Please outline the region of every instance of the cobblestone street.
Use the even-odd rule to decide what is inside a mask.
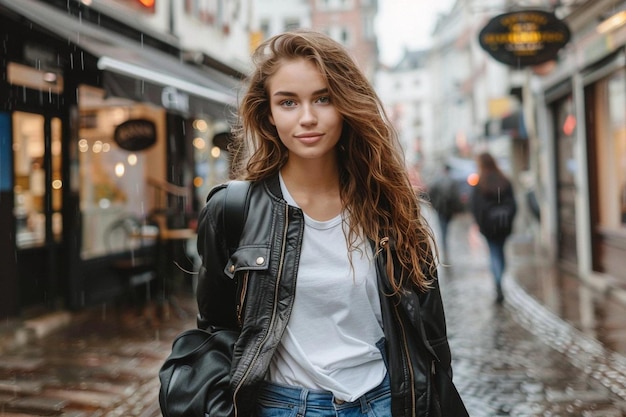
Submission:
[[[171,308],[161,320],[156,316],[156,307],[140,312],[135,309],[118,309],[102,307],[74,314],[70,325],[46,337],[17,348],[5,350],[0,358],[0,416],[14,417],[59,415],[71,417],[122,416],[161,416],[158,406],[158,370],[171,348],[171,342],[178,332],[195,325],[194,303],[191,297],[179,297],[179,315]]]
[[[511,416],[520,417],[541,416],[626,417],[626,362],[622,356],[606,351],[596,340],[587,338],[542,307],[517,284],[512,271],[531,262],[532,258],[516,255],[509,257],[509,272],[505,278],[505,304],[495,304],[491,278],[488,271],[485,245],[466,216],[452,223],[449,266],[441,268],[441,286],[445,304],[455,372],[455,381],[472,417]],[[15,417],[38,416],[100,417],[117,416],[159,417],[157,372],[177,332],[195,325],[195,305],[191,295],[177,297],[179,310],[171,308],[159,317],[155,308],[142,311],[101,306],[72,314],[69,324],[50,334],[13,347],[5,341],[0,362],[0,416]]]
[[[525,258],[509,256],[509,275],[505,276],[506,301],[502,306],[494,303],[495,294],[487,263],[486,248],[476,230],[471,228],[467,218],[457,219],[452,229],[451,266],[442,269],[441,285],[446,309],[449,336],[454,359],[455,381],[472,417],[511,416],[520,417],[543,416],[626,417],[626,364],[622,358],[607,357],[595,341],[586,339],[567,324],[549,314],[517,285],[510,273],[521,262],[527,262]]]

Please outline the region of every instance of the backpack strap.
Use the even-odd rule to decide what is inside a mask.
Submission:
[[[248,211],[250,183],[249,181],[239,180],[233,180],[228,183],[226,190],[226,195],[224,199],[223,218],[223,230],[226,231],[226,237],[229,251],[234,250],[238,245]]]

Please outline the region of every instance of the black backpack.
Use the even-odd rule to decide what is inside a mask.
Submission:
[[[487,238],[492,239],[503,239],[509,236],[512,232],[514,219],[516,214],[517,206],[514,197],[509,197],[499,201],[494,201],[486,205],[482,214],[482,221],[479,225],[481,233]]]
[[[160,369],[159,374],[160,385],[159,402],[163,417],[193,417],[197,416],[214,417],[227,417],[233,414],[232,394],[230,390],[230,378],[231,362],[235,343],[239,335],[239,330],[211,328],[207,330],[197,328],[187,330],[178,335],[172,344],[172,351]],[[224,202],[224,228],[229,230],[227,236],[229,251],[235,250],[238,245],[248,208],[248,196],[250,185],[249,181],[231,181],[227,187],[227,192]]]

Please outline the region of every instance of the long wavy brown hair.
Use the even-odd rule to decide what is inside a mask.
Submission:
[[[270,106],[267,88],[268,80],[286,61],[303,58],[315,64],[327,82],[331,102],[343,117],[344,123],[337,149],[340,178],[340,194],[349,219],[347,238],[351,249],[357,249],[361,232],[376,244],[375,251],[387,250],[390,255],[395,248],[397,259],[386,263],[394,294],[407,288],[412,283],[422,290],[426,290],[436,275],[436,249],[431,229],[421,214],[419,198],[411,186],[396,132],[389,121],[378,96],[369,82],[345,49],[330,37],[314,31],[296,30],[272,37],[259,46],[251,57],[255,68],[247,80],[246,89],[240,103],[231,152],[233,156],[233,176],[254,181],[261,180],[277,173],[287,161],[288,151],[281,141],[274,126],[270,122]],[[394,267],[401,267],[401,273],[394,275]]]

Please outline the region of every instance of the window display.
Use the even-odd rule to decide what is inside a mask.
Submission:
[[[157,197],[150,183],[165,177],[165,151],[163,127],[164,110],[126,100],[104,98],[104,91],[82,86],[80,90],[83,105],[80,112],[81,123],[77,145],[80,170],[80,205],[82,216],[83,235],[81,252],[84,259],[104,255],[122,250],[122,246],[105,241],[107,230],[118,220],[129,217],[140,219],[147,222],[157,206]],[[139,118],[154,121],[157,138],[153,145],[143,150],[133,151],[123,149],[113,140],[116,127],[130,120]]]
[[[46,239],[46,210],[47,192],[51,193],[50,199],[52,207],[51,218],[53,239],[61,240],[62,224],[60,211],[62,204],[61,152],[61,121],[57,118],[51,118],[50,123],[50,143],[51,155],[50,162],[46,162],[46,141],[45,137],[46,127],[46,121],[43,115],[23,112],[14,112],[12,121],[13,125],[13,145],[15,182],[14,189],[14,214],[16,222],[16,245],[21,248],[45,245]],[[47,185],[46,174],[46,163],[50,163],[51,183]]]
[[[598,83],[597,106],[598,112],[596,113],[599,121],[597,127],[597,159],[599,180],[598,185],[600,198],[599,217],[600,227],[605,230],[626,230],[626,70],[621,70]]]

